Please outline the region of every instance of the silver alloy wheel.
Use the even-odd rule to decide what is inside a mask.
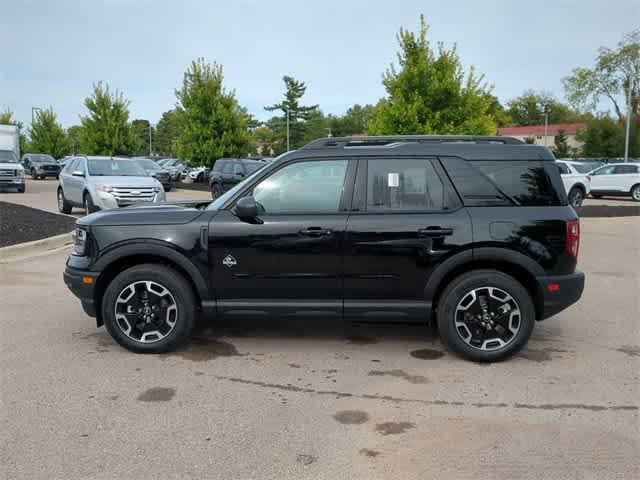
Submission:
[[[503,348],[514,340],[521,327],[521,313],[519,305],[513,297],[503,290],[496,287],[487,286],[474,289],[463,296],[456,308],[454,316],[455,328],[461,339],[471,347],[485,351],[491,351]]]
[[[61,189],[59,189],[58,192],[58,207],[60,212],[62,212],[64,208],[64,204],[63,193]]]
[[[136,342],[149,344],[162,340],[174,329],[178,316],[177,303],[169,290],[157,282],[144,280],[133,282],[125,287],[117,297],[114,310],[116,324],[125,335]]]
[[[640,201],[640,186],[636,186],[633,190],[632,193],[633,200]]]
[[[583,196],[582,191],[579,189],[574,192],[574,193],[571,200],[571,203],[573,207],[579,207],[582,205],[583,201]]]

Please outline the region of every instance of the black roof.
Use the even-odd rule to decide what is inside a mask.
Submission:
[[[331,137],[318,139],[291,153],[292,155],[309,157],[314,156],[372,156],[392,154],[406,156],[424,155],[437,156],[456,156],[471,160],[556,160],[548,148],[540,145],[526,144],[516,138],[499,136],[430,136],[426,135],[406,136],[373,136]]]

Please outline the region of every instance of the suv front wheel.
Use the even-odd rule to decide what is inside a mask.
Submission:
[[[527,342],[532,332],[535,321],[535,311],[532,299],[525,287],[512,277],[501,272],[493,270],[476,270],[464,274],[453,280],[443,292],[438,307],[437,319],[441,338],[448,348],[465,358],[473,361],[486,362],[501,360],[511,356],[520,350]]]
[[[215,199],[222,195],[223,191],[221,185],[218,183],[213,183],[211,186],[211,194],[213,199]]]
[[[111,336],[124,348],[137,353],[160,353],[174,350],[188,340],[195,324],[195,299],[192,289],[184,277],[173,269],[161,265],[151,264],[144,264],[127,269],[116,276],[107,287],[102,301],[102,313],[105,325]]]

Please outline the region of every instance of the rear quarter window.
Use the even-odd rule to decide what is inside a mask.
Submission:
[[[458,158],[445,158],[443,164],[466,206],[495,205],[509,204],[514,202],[523,206],[535,206],[562,205],[561,200],[542,161],[511,161],[507,160],[493,161],[468,161]],[[555,171],[559,173],[556,167]]]

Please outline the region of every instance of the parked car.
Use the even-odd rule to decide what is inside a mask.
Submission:
[[[9,188],[14,188],[20,193],[24,193],[25,189],[25,184],[24,169],[19,162],[20,155],[19,134],[19,130],[17,126],[13,125],[0,125],[0,188],[6,189]]]
[[[11,188],[15,188],[18,193],[25,193],[25,181],[24,168],[19,162],[13,151],[9,150],[0,150],[0,188],[4,189]]]
[[[106,327],[115,340],[130,351],[148,353],[171,351],[187,341],[199,316],[302,315],[364,320],[437,321],[441,337],[451,350],[473,361],[495,361],[512,355],[526,344],[536,323],[567,308],[581,297],[585,275],[576,270],[580,236],[579,219],[569,203],[552,153],[544,146],[528,145],[509,137],[458,137],[399,136],[324,138],[283,156],[253,173],[210,204],[166,205],[105,212],[79,219],[64,275],[65,283],[80,300],[85,311]]]
[[[202,166],[191,168],[188,171],[187,176],[197,183],[200,183],[208,181],[210,173],[209,168]]]
[[[171,190],[172,186],[171,176],[168,170],[164,169],[151,159],[140,157],[135,157],[134,160],[136,160],[138,164],[140,164],[148,175],[157,179],[161,183],[163,187],[165,192],[169,192]]]
[[[640,201],[640,163],[613,163],[596,169],[589,173],[591,180],[591,195],[596,198],[606,195],[611,196],[629,196],[636,201]]]
[[[177,182],[181,178],[182,174],[186,169],[183,163],[179,159],[171,158],[158,164],[163,168],[170,172],[172,182]]]
[[[590,177],[584,173],[579,172],[574,162],[572,162],[557,160],[556,164],[560,173],[568,198],[569,204],[576,208],[580,207],[590,191]]]
[[[79,156],[73,158],[59,175],[59,186],[57,190],[57,197],[58,209],[63,213],[70,213],[73,206],[84,208],[86,215],[101,210],[139,204],[148,204],[162,202],[166,200],[164,189],[158,180],[148,176],[146,172],[138,162],[131,159],[108,157],[93,157]]]
[[[52,177],[57,178],[60,171],[60,165],[52,156],[44,154],[25,154],[22,158],[22,164],[26,172],[29,172],[33,179],[44,179],[47,177]]]
[[[246,177],[256,171],[266,166],[267,162],[246,159],[234,158],[220,158],[215,162],[209,178],[209,185],[211,194],[214,199],[218,197],[230,189],[241,181]]]

